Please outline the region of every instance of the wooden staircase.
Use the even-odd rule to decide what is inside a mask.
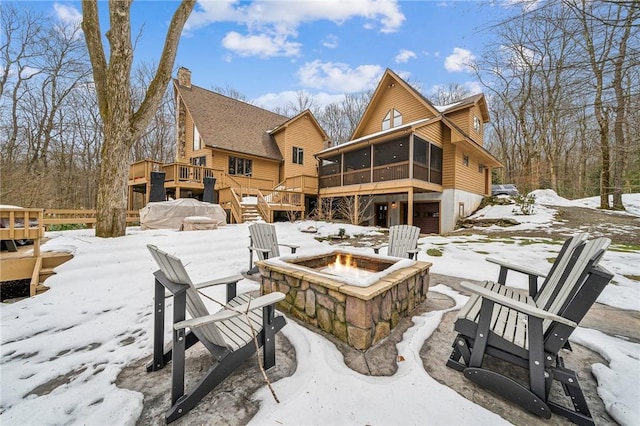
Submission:
[[[242,210],[242,222],[265,222],[256,205],[252,204],[241,204]]]

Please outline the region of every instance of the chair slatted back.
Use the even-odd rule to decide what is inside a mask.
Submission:
[[[576,248],[586,241],[588,237],[588,233],[580,233],[565,241],[561,250],[539,291],[535,297],[536,305],[541,308],[546,309],[553,297],[557,287],[562,281],[562,277],[566,270]]]
[[[250,234],[252,246],[257,248],[270,250],[268,257],[271,258],[280,256],[275,226],[267,223],[255,223],[248,226]],[[257,254],[259,260],[264,260],[264,253],[258,251]]]
[[[418,240],[420,232],[420,228],[409,225],[396,225],[389,228],[389,245],[387,253],[389,256],[400,257],[408,257],[408,251],[417,248]]]
[[[187,311],[192,318],[196,318],[209,315],[209,311],[204,304],[197,290],[193,284],[181,260],[157,248],[156,246],[149,244],[147,246],[153,257],[165,276],[175,283],[188,285],[190,287],[186,291],[186,305]],[[215,324],[211,323],[193,329],[192,331],[205,346],[210,342],[218,346],[228,347]]]
[[[556,290],[549,301],[547,306],[543,307],[547,311],[561,316],[573,298],[580,290],[592,268],[597,264],[604,254],[611,242],[610,238],[596,238],[578,246],[571,257],[568,267],[563,275],[563,281],[562,285],[556,286]],[[543,324],[543,330],[546,332],[553,323],[551,320],[545,320]]]

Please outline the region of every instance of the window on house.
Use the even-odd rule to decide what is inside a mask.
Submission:
[[[473,127],[476,132],[479,133],[481,132],[481,126],[482,124],[480,119],[476,116],[474,116],[473,119]]]
[[[200,156],[198,157],[193,157],[189,160],[192,165],[206,167],[206,156]]]
[[[321,164],[319,172],[321,176],[325,176],[339,174],[341,166],[341,154],[336,156],[332,157],[321,160]]]
[[[302,165],[303,163],[303,148],[293,147],[292,160],[293,163]]]
[[[383,131],[389,129],[391,126],[391,111],[389,111],[385,116],[382,123],[382,129]]]
[[[402,114],[398,111],[394,109],[393,110],[393,127],[396,127],[402,125]]]
[[[233,156],[229,156],[229,164],[228,173],[231,175],[252,176],[252,160]]]
[[[193,130],[193,150],[195,151],[201,149],[202,145],[201,141],[201,137],[197,128],[194,123]]]
[[[344,177],[344,185],[364,183],[370,182],[371,178],[370,168],[371,166],[371,150],[369,146],[364,148],[344,154],[343,171],[345,172]]]
[[[382,130],[386,130],[392,127],[396,127],[402,125],[402,114],[395,109],[391,109],[385,116],[382,123]]]
[[[463,154],[463,162],[462,160],[463,165],[468,167],[469,165],[469,156],[465,154]]]
[[[430,182],[438,184],[442,184],[442,170],[443,152],[442,148],[432,144],[430,146]]]
[[[340,173],[341,167],[341,155],[337,155],[332,157],[320,160],[319,175],[320,177],[319,182],[319,186],[322,188],[340,186],[341,184],[341,177]]]
[[[374,166],[378,166],[408,161],[409,159],[409,137],[402,137],[404,138],[397,139],[387,142],[375,145],[374,148]]]

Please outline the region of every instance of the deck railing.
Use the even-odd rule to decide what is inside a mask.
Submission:
[[[84,225],[91,229],[97,221],[97,213],[95,209],[45,209],[43,216],[43,225],[48,228],[53,225]],[[128,210],[126,217],[127,224],[138,224],[140,220],[138,210]]]
[[[0,240],[10,241],[21,240],[33,240],[34,246],[34,257],[40,257],[40,239],[44,237],[44,231],[43,210],[34,208],[17,208],[4,207],[0,209]]]

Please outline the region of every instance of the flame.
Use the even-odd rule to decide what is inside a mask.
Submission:
[[[346,272],[350,271],[352,273],[359,271],[356,260],[349,254],[344,254],[338,253],[334,262],[329,264],[327,267],[338,273],[342,272]]]

